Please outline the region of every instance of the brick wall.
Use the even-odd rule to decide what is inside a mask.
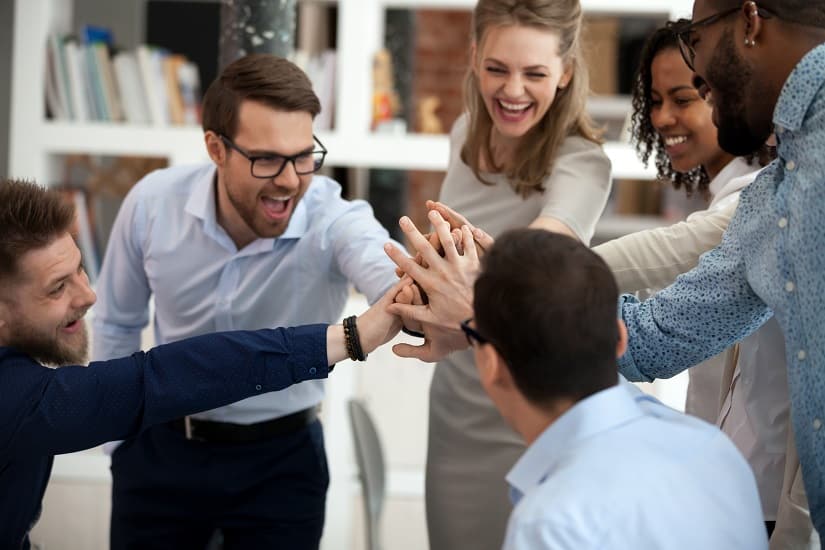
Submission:
[[[418,10],[415,19],[415,41],[413,61],[412,100],[416,107],[423,98],[434,95],[441,101],[436,114],[445,133],[449,131],[453,123],[462,111],[462,89],[464,75],[468,66],[469,54],[471,13],[467,11],[437,10]],[[428,227],[424,202],[428,199],[436,200],[445,173],[437,172],[410,171],[406,212],[421,229]],[[410,127],[417,132],[420,128],[416,108],[410,110],[411,114]]]

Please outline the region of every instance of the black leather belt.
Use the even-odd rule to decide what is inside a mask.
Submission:
[[[168,426],[184,434],[188,440],[216,443],[245,443],[263,440],[279,435],[283,435],[297,431],[313,422],[317,417],[317,407],[312,407],[275,419],[252,424],[240,424],[197,419],[188,416],[168,422]]]

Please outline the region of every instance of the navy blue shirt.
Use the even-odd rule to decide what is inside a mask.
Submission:
[[[8,347],[0,347],[0,548],[29,548],[28,533],[37,520],[55,454],[68,453],[92,447],[108,441],[132,437],[152,425],[263,393],[280,390],[305,380],[324,378],[328,375],[326,344],[326,325],[310,325],[296,328],[209,334],[161,346],[120,359],[92,363],[88,366],[45,367],[28,356]]]

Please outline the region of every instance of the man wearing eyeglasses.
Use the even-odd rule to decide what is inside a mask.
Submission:
[[[331,322],[340,318],[351,283],[373,303],[395,282],[394,267],[381,249],[390,237],[363,201],[343,201],[338,183],[315,174],[323,165],[326,149],[313,134],[312,124],[321,107],[306,75],[292,63],[272,55],[249,55],[227,66],[205,93],[203,104],[204,140],[211,162],[192,166],[177,166],[149,174],[128,193],[115,222],[99,278],[93,351],[96,359],[124,356],[140,349],[140,331],[149,321],[149,299],[153,296],[155,340],[159,344],[209,332]],[[322,430],[316,414],[323,395],[323,383],[313,381],[164,424],[120,445],[112,455],[113,494],[111,529],[111,548],[204,548],[216,528],[222,532],[224,548],[317,549],[322,531],[328,476]]]
[[[674,27],[685,61],[694,69],[697,89],[711,97],[720,146],[736,156],[753,152],[775,132],[778,156],[743,193],[736,212],[719,247],[705,254],[696,268],[642,304],[629,296],[623,297],[622,316],[629,330],[629,350],[620,361],[620,372],[634,381],[669,377],[742,339],[774,314],[784,332],[793,427],[803,475],[783,489],[782,502],[804,509],[803,479],[813,522],[820,535],[825,532],[825,291],[825,225],[825,15],[825,0],[695,1],[692,23]],[[772,547],[783,548],[782,533],[773,534]]]
[[[748,464],[722,432],[698,419],[676,412],[617,378],[616,361],[627,343],[624,325],[616,319],[617,286],[606,263],[584,245],[566,236],[535,229],[520,229],[503,234],[485,256],[473,293],[473,318],[460,324],[474,353],[481,384],[507,422],[523,437],[529,447],[507,476],[514,508],[509,521],[503,550],[545,550],[632,549],[688,550],[703,549],[749,550],[768,549],[755,480]],[[452,262],[456,255],[451,249],[446,256]]]

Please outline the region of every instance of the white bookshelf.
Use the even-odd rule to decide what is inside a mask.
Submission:
[[[16,0],[13,58],[12,103],[9,162],[9,172],[17,177],[26,177],[45,182],[53,181],[49,156],[70,153],[163,156],[173,164],[206,159],[200,129],[196,127],[174,127],[138,126],[114,123],[91,123],[77,124],[45,120],[43,94],[44,86],[46,37],[50,31],[68,31],[71,27],[72,0]],[[370,130],[371,65],[373,53],[381,47],[384,28],[384,10],[388,8],[421,8],[472,9],[475,0],[338,0],[338,72],[335,131],[319,133],[319,137],[329,150],[328,165],[427,170],[444,170],[449,156],[447,137],[414,134],[396,135],[373,134]],[[655,14],[670,17],[689,15],[692,2],[688,0],[640,0],[624,5],[618,0],[583,0],[584,9],[589,13],[612,14]],[[653,171],[643,167],[628,144],[609,142],[605,149],[613,164],[615,178],[652,178]]]

